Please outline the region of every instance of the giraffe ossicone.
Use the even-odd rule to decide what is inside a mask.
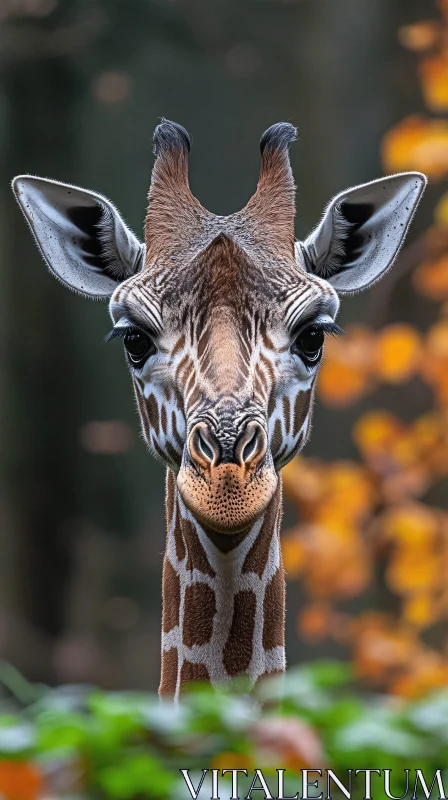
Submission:
[[[330,203],[317,227],[304,242],[294,242],[295,188],[289,160],[289,146],[297,134],[290,123],[275,124],[261,137],[261,168],[257,191],[242,210],[227,217],[210,214],[191,193],[188,182],[189,135],[181,126],[163,119],[154,132],[155,154],[143,243],[131,232],[113,205],[104,196],[69,185],[28,175],[16,177],[12,188],[50,271],[68,287],[88,297],[107,298],[114,329],[108,338],[123,338],[145,440],[150,451],[167,465],[167,539],[163,573],[162,674],[160,693],[177,696],[183,685],[193,680],[207,680],[215,684],[245,673],[252,682],[285,668],[284,636],[285,592],[279,537],[281,517],[281,468],[303,448],[309,434],[315,384],[326,334],[341,333],[335,321],[340,296],[369,287],[393,265],[427,181],[419,172],[389,176],[342,192]]]

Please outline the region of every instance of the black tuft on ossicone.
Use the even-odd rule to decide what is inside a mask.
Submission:
[[[184,127],[172,121],[166,119],[162,117],[161,123],[155,128],[153,136],[154,146],[153,150],[155,155],[158,155],[161,151],[179,148],[184,149],[188,152],[190,151],[191,141],[189,134]]]
[[[273,152],[279,150],[284,150],[288,148],[291,143],[296,140],[298,134],[297,129],[291,123],[285,122],[280,122],[273,125],[266,130],[261,137],[260,142],[260,148],[262,155],[267,150]]]

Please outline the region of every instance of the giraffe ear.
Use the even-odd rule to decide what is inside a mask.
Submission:
[[[329,281],[340,295],[353,293],[365,289],[382,277],[392,265],[401,247],[427,182],[426,176],[417,172],[394,175],[346,190],[334,198],[326,209],[319,225],[304,242],[296,243],[296,258],[307,270]]]
[[[110,297],[118,284],[141,269],[144,263],[145,247],[128,228],[112,203],[102,196],[71,185],[32,176],[16,176],[12,185],[14,193],[49,270],[66,286],[84,295],[98,299]]]

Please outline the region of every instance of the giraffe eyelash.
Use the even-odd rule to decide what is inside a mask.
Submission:
[[[311,322],[303,324],[293,332],[291,338],[295,339],[308,328],[321,331],[325,334],[338,337],[345,335],[345,331],[338,325],[334,322],[315,322],[309,321]]]
[[[321,330],[325,334],[326,334],[338,337],[345,335],[345,332],[340,326],[333,322],[329,323],[325,322],[320,323],[318,322],[311,325],[316,329]]]
[[[107,342],[119,338],[124,338],[130,334],[143,333],[140,329],[135,326],[120,326],[112,329],[109,334],[105,337],[104,341]]]

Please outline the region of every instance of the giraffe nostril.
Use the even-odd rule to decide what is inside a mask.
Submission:
[[[236,445],[236,456],[241,465],[248,466],[254,466],[262,460],[266,452],[267,446],[267,439],[266,434],[262,426],[254,420],[247,424],[245,429]]]
[[[219,445],[216,439],[208,427],[205,423],[198,423],[191,432],[188,443],[189,452],[193,462],[205,467],[215,464],[219,460],[220,450]]]
[[[201,451],[205,458],[212,462],[214,457],[213,450],[208,444],[201,431],[198,431],[197,440],[198,438],[198,444]]]
[[[254,432],[249,440],[244,446],[241,455],[242,460],[244,463],[248,461],[255,450],[257,446],[257,432]]]

